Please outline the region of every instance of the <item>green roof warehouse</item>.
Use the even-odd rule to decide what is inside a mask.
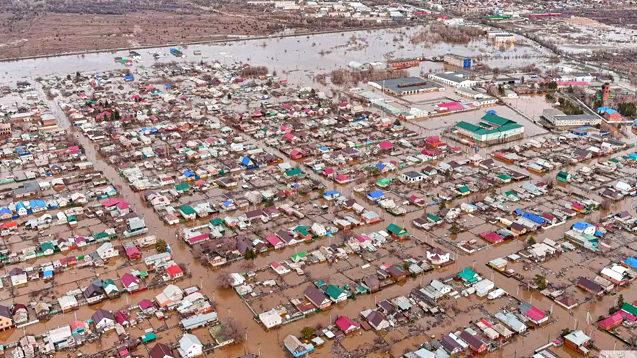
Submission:
[[[524,134],[524,126],[514,121],[497,115],[493,113],[488,113],[483,116],[478,124],[474,124],[463,121],[458,122],[454,129],[457,134],[470,139],[478,144],[486,145],[506,142],[517,139],[522,138]]]

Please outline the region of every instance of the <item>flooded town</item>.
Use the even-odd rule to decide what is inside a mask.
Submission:
[[[0,42],[0,132],[0,355],[11,358],[58,357],[264,357],[388,357],[421,358],[472,357],[637,357],[637,111],[637,5],[621,0],[614,9],[596,9],[585,1],[542,2],[504,1],[221,1],[215,5],[203,0],[180,4],[92,5],[78,13],[76,0],[39,14],[42,24],[25,29],[39,3],[0,7],[0,18],[9,19]],[[144,22],[128,35],[127,23],[152,18],[167,24],[173,11],[190,20],[175,33],[150,33]],[[64,18],[76,29],[89,29],[92,15],[100,29],[75,42],[74,32],[54,25]],[[48,27],[55,34],[51,44],[38,35]],[[103,30],[114,35],[95,46]]]

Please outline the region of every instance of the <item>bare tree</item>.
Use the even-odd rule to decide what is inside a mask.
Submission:
[[[240,343],[244,341],[246,336],[246,331],[245,327],[241,326],[234,318],[226,317],[220,320],[221,326],[221,334],[227,339],[232,339],[236,343]]]
[[[228,289],[232,287],[234,282],[233,278],[229,272],[223,272],[217,276],[217,285],[219,288]]]

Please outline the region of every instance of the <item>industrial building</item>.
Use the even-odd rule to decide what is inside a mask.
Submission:
[[[477,144],[487,145],[506,142],[521,138],[524,134],[524,126],[512,120],[501,117],[491,111],[483,116],[478,124],[474,124],[463,121],[457,123],[454,129],[459,136],[469,138]]]
[[[414,94],[439,91],[444,90],[444,87],[419,77],[400,77],[402,78],[390,79],[373,82],[368,82],[371,86],[396,96],[414,95]]]
[[[448,54],[444,55],[443,60],[446,64],[457,67],[462,68],[466,70],[470,69],[472,66],[472,59],[469,57],[462,56],[454,54]]]
[[[476,85],[479,81],[471,80],[467,74],[460,72],[453,72],[451,71],[449,72],[433,73],[428,76],[433,81],[458,88],[463,87],[471,87]]]
[[[591,114],[567,115],[560,111],[556,109],[551,108],[549,109],[544,109],[541,117],[554,127],[580,126],[587,125],[597,125],[601,123],[602,119],[599,115]]]

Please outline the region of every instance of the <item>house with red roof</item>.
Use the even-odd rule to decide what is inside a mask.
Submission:
[[[138,260],[142,258],[142,254],[140,250],[135,245],[131,243],[128,243],[123,245],[125,250],[125,252],[129,260]]]
[[[493,244],[497,244],[503,242],[504,238],[498,234],[494,232],[485,232],[480,234],[480,237],[485,240]]]
[[[530,321],[537,325],[540,325],[548,321],[548,317],[544,311],[526,302],[522,302],[519,307],[520,313],[527,317]]]
[[[290,151],[289,155],[291,159],[296,160],[303,158],[304,154],[300,149],[292,149],[294,150]]]
[[[147,314],[151,314],[155,312],[156,308],[152,301],[149,299],[142,299],[138,304],[138,308],[143,312]]]
[[[182,269],[178,264],[174,263],[173,264],[167,267],[166,269],[166,273],[168,276],[170,280],[178,279],[179,278],[183,277],[184,273]]]
[[[125,289],[130,293],[138,291],[141,289],[140,282],[139,278],[129,273],[125,273],[121,278],[121,281]]]
[[[617,312],[597,322],[598,328],[607,331],[609,331],[621,325],[623,321],[623,318],[621,312]]]
[[[438,111],[443,112],[450,112],[461,111],[465,109],[465,108],[461,103],[453,101],[449,101],[451,102],[444,102],[437,105],[438,109]]]
[[[277,235],[270,234],[265,237],[265,239],[275,250],[282,249],[286,245],[284,241],[280,239]]]
[[[340,174],[335,177],[335,181],[339,184],[344,184],[348,183],[352,180],[350,176],[346,174]]]
[[[128,314],[124,311],[122,310],[123,311],[118,311],[115,315],[115,321],[119,324],[123,326],[127,326],[130,322],[129,323],[129,318]]]
[[[360,324],[343,315],[341,315],[336,319],[335,323],[338,328],[344,333],[347,334],[354,331],[359,329],[360,328]]]
[[[388,141],[384,140],[386,141],[381,141],[379,144],[379,148],[383,151],[391,151],[393,148],[393,144],[389,141]]]

